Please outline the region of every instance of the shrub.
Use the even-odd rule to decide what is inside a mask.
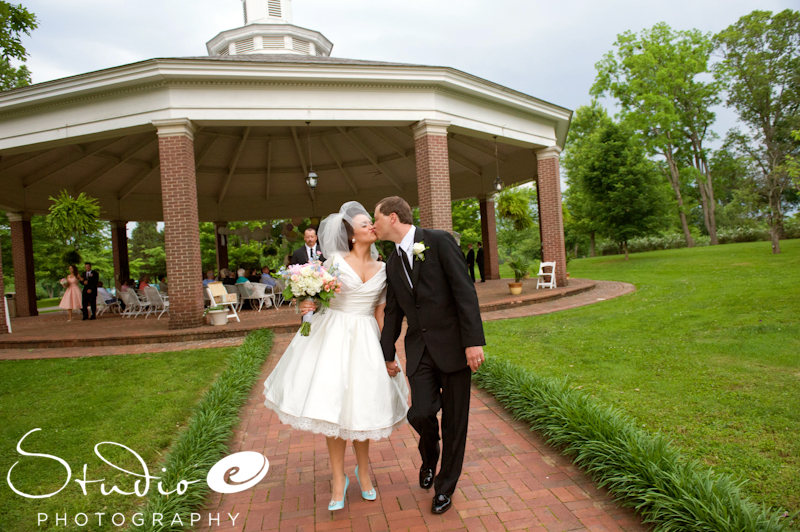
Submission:
[[[657,530],[730,531],[777,531],[789,529],[780,514],[772,513],[748,500],[740,493],[740,485],[723,475],[717,474],[695,461],[685,459],[661,434],[651,434],[637,427],[634,422],[617,409],[603,405],[583,393],[569,387],[566,381],[542,378],[504,361],[488,360],[476,375],[476,384],[492,393],[517,419],[527,422],[552,444],[558,447],[623,504],[635,508],[645,523],[654,523]]]
[[[164,486],[175,486],[181,479],[205,479],[210,468],[228,451],[227,442],[238,419],[239,412],[260,372],[261,365],[269,353],[274,333],[266,329],[250,333],[231,358],[227,366],[202,398],[187,426],[173,445],[165,461],[166,472],[159,476]],[[180,514],[184,522],[189,522],[189,513],[202,505],[209,490],[205,482],[200,482],[182,494],[162,495],[156,490],[151,490],[144,512],[144,525],[132,530],[155,530],[151,517],[155,512],[165,515]],[[157,530],[184,530],[183,527],[173,527],[165,525]]]

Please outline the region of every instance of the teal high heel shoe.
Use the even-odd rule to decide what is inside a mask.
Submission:
[[[367,491],[361,490],[361,495],[364,500],[370,501],[374,501],[377,497],[377,493],[374,487]],[[358,475],[358,466],[355,467],[355,473],[357,480],[359,484],[359,488],[361,489],[360,479]]]
[[[335,511],[343,509],[345,503],[346,497],[346,493],[349,486],[349,479],[346,475],[346,480],[344,490],[343,498],[339,501],[331,500],[328,506],[328,511]]]

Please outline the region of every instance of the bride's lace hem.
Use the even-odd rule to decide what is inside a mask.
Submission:
[[[386,438],[397,428],[405,424],[406,420],[405,415],[399,420],[389,427],[370,430],[353,430],[347,429],[336,424],[325,421],[302,417],[293,416],[280,411],[276,405],[267,399],[263,404],[277,413],[281,423],[289,425],[296,429],[302,430],[324,435],[328,437],[337,437],[346,440],[361,441],[368,440],[376,440]]]

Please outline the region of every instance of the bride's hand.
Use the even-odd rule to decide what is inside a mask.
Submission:
[[[303,315],[307,314],[308,313],[313,312],[316,310],[316,306],[314,302],[310,300],[304,300],[304,301],[300,303],[300,310]]]

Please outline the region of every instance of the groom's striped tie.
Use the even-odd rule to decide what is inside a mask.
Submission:
[[[413,282],[411,281],[412,277],[412,271],[409,262],[408,256],[405,251],[402,247],[397,247],[400,252],[401,260],[403,264],[405,270],[408,276],[409,282],[413,287]]]

